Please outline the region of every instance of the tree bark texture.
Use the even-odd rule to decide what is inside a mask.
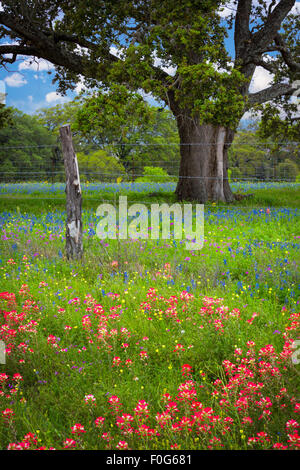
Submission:
[[[178,120],[178,126],[180,138],[180,148],[181,158],[179,174],[179,179],[176,190],[176,195],[180,201],[196,201],[204,204],[207,200],[229,202],[235,200],[229,184],[227,171],[228,167],[227,153],[234,136],[234,132],[221,126],[214,126],[210,124],[199,125],[191,119],[183,119],[181,116]]]
[[[60,132],[66,177],[66,186],[65,190],[66,194],[66,209],[67,213],[66,226],[66,254],[68,259],[81,259],[83,253],[82,232],[82,220],[81,216],[82,210],[82,197],[80,181],[77,158],[74,151],[70,126],[67,125],[60,128]]]

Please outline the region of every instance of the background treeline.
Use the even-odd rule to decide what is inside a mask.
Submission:
[[[27,115],[16,109],[12,109],[10,122],[0,128],[0,181],[64,181],[64,171],[59,139],[59,128],[66,123],[71,124],[82,180],[95,181],[114,181],[119,177],[135,180],[141,180],[142,175],[153,175],[153,181],[171,180],[170,176],[178,176],[180,154],[178,133],[175,120],[168,110],[148,105],[141,97],[118,89],[113,98],[107,94],[100,94],[96,97],[78,98],[65,104],[39,110],[35,115]],[[300,156],[299,145],[288,141],[261,137],[258,122],[239,129],[229,152],[229,172],[231,180],[249,179],[266,180],[283,180],[296,181],[300,168]]]

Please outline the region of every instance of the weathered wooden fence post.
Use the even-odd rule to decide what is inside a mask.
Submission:
[[[70,125],[66,125],[60,128],[60,134],[66,177],[66,186],[65,190],[66,194],[66,209],[67,213],[66,228],[66,254],[68,259],[81,259],[83,251],[82,234],[82,221],[81,217],[82,207],[82,198],[80,181],[77,158],[73,146]]]

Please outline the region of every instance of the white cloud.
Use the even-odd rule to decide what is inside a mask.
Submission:
[[[273,75],[268,71],[259,65],[255,70],[253,77],[250,84],[250,88],[249,89],[250,93],[255,93],[260,91],[266,88],[271,84],[273,77]]]
[[[122,52],[123,52],[121,47],[120,49],[119,47],[119,49],[114,46],[111,46],[110,49],[110,53],[115,56],[119,58],[121,58]]]
[[[80,45],[77,45],[74,51],[75,52],[82,56],[88,56],[90,55],[89,50],[88,48],[79,46]]]
[[[234,4],[234,1],[230,0],[232,1],[227,2],[229,3],[223,6],[221,6],[218,12],[221,18],[226,18],[232,14],[232,13],[236,11],[236,8]]]
[[[166,72],[168,75],[173,76],[176,74],[177,67],[171,65],[166,66],[168,65],[163,64],[163,61],[159,58],[158,58],[155,53],[154,58],[154,66],[159,68]]]
[[[33,76],[35,80],[41,80],[43,84],[44,83],[47,83],[48,78],[46,73],[40,72],[33,75]]]
[[[300,13],[300,1],[297,1],[293,7],[291,11],[291,13],[293,13],[299,15]]]
[[[19,73],[16,72],[11,75],[8,75],[4,80],[8,86],[13,87],[20,87],[26,84],[27,84],[27,80]]]
[[[71,100],[70,99],[69,97],[59,95],[57,92],[53,91],[46,94],[46,102],[49,103],[59,104],[64,103]]]
[[[19,71],[24,70],[31,70],[37,72],[45,71],[49,71],[54,69],[54,65],[48,61],[44,59],[34,59],[33,57],[29,57],[24,61],[19,64],[18,69]]]
[[[88,89],[85,85],[84,77],[82,76],[80,76],[80,80],[76,85],[76,86],[74,90],[76,94],[78,94],[82,91],[86,91]]]

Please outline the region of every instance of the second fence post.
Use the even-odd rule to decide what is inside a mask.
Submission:
[[[77,158],[73,146],[71,131],[69,124],[60,128],[60,134],[66,177],[66,209],[67,213],[66,228],[66,254],[68,259],[81,259],[83,251],[82,234],[82,220],[81,216],[82,210],[82,197],[80,181]]]

